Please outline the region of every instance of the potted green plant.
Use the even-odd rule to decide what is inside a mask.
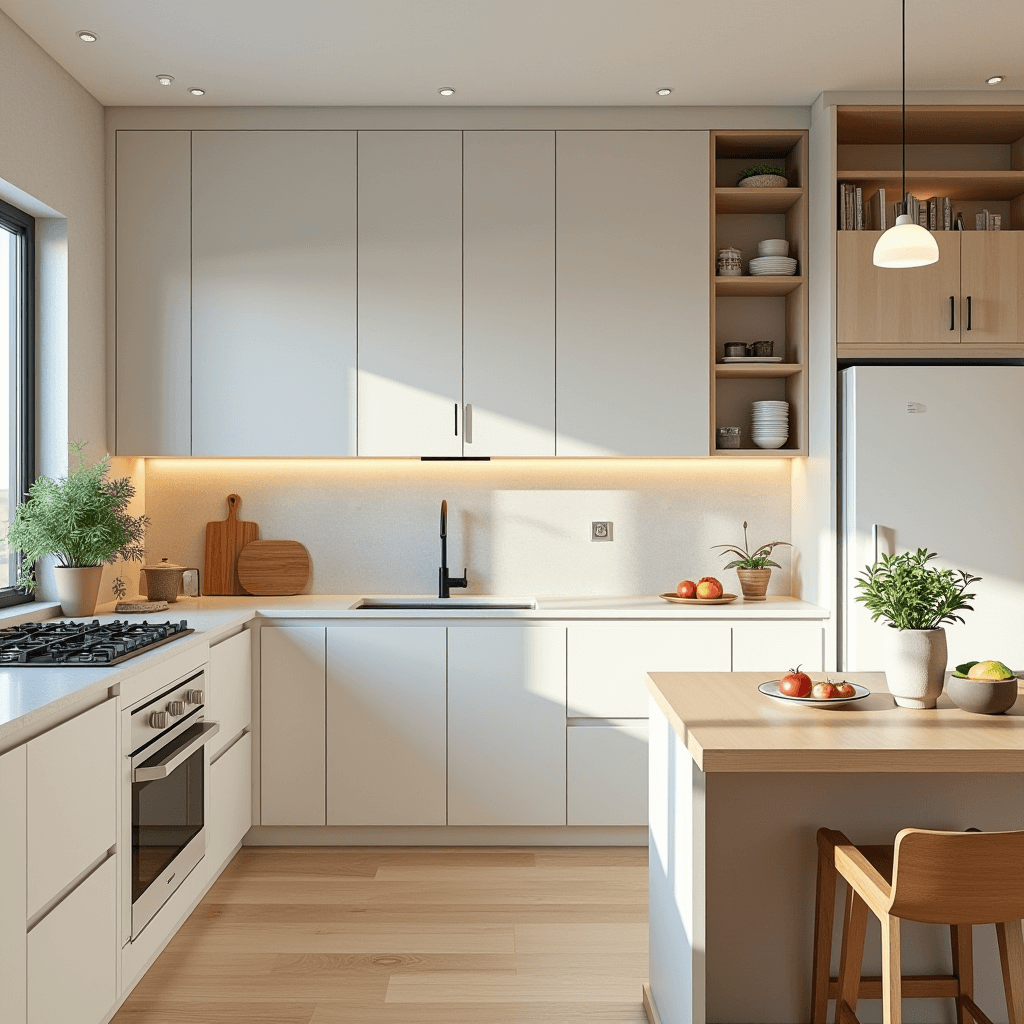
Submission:
[[[856,578],[854,585],[862,591],[855,599],[865,605],[874,621],[884,620],[889,629],[885,630],[883,654],[887,685],[897,704],[904,707],[921,709],[934,707],[944,685],[947,656],[944,624],[963,623],[962,613],[973,610],[974,594],[966,590],[981,579],[962,570],[942,569],[928,564],[937,554],[922,549],[897,555],[885,555]]]
[[[58,563],[54,571],[58,595],[64,614],[72,618],[94,613],[104,564],[113,564],[122,559],[127,562],[141,562],[144,556],[143,539],[149,520],[146,516],[131,516],[127,510],[136,491],[129,478],[108,480],[109,456],[90,466],[85,464],[82,442],[74,442],[69,446],[77,461],[77,467],[58,481],[43,476],[34,481],[25,500],[18,505],[7,535],[10,548],[21,552],[24,558],[17,585],[28,591],[35,590],[34,562],[45,556],[54,555]],[[119,576],[113,582],[114,595],[123,599],[126,589],[123,578]]]
[[[784,170],[773,164],[762,162],[747,167],[740,172],[739,187],[774,187],[781,188],[788,187],[789,182]]]
[[[712,549],[719,548],[725,549],[722,554],[734,554],[740,557],[726,564],[725,569],[736,568],[743,596],[746,601],[765,601],[772,568],[781,566],[770,558],[774,548],[778,546],[791,546],[789,542],[776,540],[762,545],[750,552],[747,534],[748,523],[743,521],[744,540],[742,548],[729,544],[712,545]]]

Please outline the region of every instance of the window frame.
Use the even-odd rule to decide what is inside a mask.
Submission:
[[[35,477],[35,429],[36,395],[35,384],[36,292],[35,218],[0,199],[0,225],[21,237],[18,265],[15,269],[17,286],[13,303],[16,339],[16,371],[12,382],[11,405],[11,465],[15,467],[11,477],[19,496],[26,494]],[[0,608],[29,603],[35,600],[35,595],[12,586],[0,588]],[[11,556],[10,565],[13,574],[17,561]]]

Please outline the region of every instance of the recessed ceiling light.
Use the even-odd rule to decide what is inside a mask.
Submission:
[[[455,94],[455,89],[451,87],[441,87],[438,91],[440,95],[445,97],[449,97]]]
[[[96,42],[99,38],[97,34],[89,30],[81,30],[76,34],[81,41],[89,43]]]
[[[205,90],[201,88],[195,87],[191,87],[188,91],[192,96],[200,97],[205,95]]]
[[[170,86],[174,80],[173,76],[164,74],[160,74],[156,76],[157,82],[162,86]]]
[[[986,84],[991,85],[996,85],[1004,81],[1004,76],[998,75],[990,77],[986,80]]]
[[[667,96],[672,94],[673,90],[667,87],[663,87],[656,90],[657,95],[663,97]]]

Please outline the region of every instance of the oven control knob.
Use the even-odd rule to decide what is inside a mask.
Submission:
[[[156,711],[151,713],[149,720],[149,724],[153,728],[161,729],[166,728],[167,722],[167,714],[163,711]]]
[[[188,691],[186,698],[186,702],[201,706],[204,700],[204,691],[197,689]]]
[[[180,716],[185,714],[185,705],[183,701],[177,700],[168,702],[166,709],[171,716]]]

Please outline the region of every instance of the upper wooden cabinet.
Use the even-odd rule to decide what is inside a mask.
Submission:
[[[994,232],[966,232],[961,234],[961,294],[964,305],[961,312],[961,341],[972,345],[1003,344],[1024,345],[1024,231]]]

